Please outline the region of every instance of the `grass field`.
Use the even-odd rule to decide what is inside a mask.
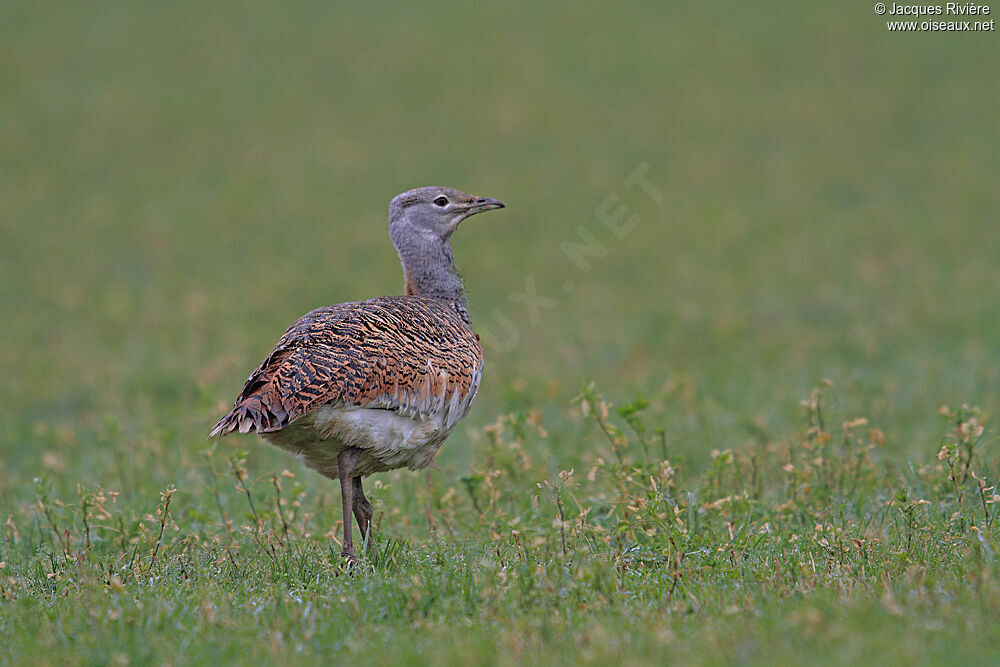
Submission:
[[[338,9],[329,3],[214,5],[199,3],[6,3],[0,10],[0,630],[0,663],[13,664],[323,662],[439,664],[993,662],[1000,649],[1000,503],[996,421],[1000,395],[1000,94],[997,33],[889,33],[871,5],[717,2],[553,6],[498,3],[472,13],[456,2]],[[339,488],[252,436],[205,440],[246,377],[292,320],[315,306],[400,292],[402,280],[385,221],[388,200],[406,188],[439,183],[506,201],[508,209],[469,221],[453,240],[488,363],[479,402],[437,456],[440,471],[387,473],[369,480],[378,526],[373,552],[349,573],[338,559]]]

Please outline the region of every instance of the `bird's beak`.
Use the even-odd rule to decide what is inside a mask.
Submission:
[[[505,208],[504,203],[496,199],[479,197],[474,201],[469,203],[468,208],[468,215],[471,215],[485,211],[497,209]]]

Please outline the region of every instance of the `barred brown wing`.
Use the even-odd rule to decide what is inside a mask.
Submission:
[[[483,366],[483,352],[465,317],[464,312],[451,301],[410,296],[387,297],[320,308],[302,317],[285,332],[268,358],[250,375],[232,410],[214,428],[211,435],[235,432],[266,432],[281,429],[299,417],[325,404],[335,404],[388,409],[420,420],[446,411],[449,423],[459,420],[476,396]]]

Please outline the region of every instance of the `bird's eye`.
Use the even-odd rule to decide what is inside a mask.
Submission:
[[[438,198],[434,199],[434,204],[440,207],[444,207],[447,206],[449,202],[447,198],[443,196],[439,196]]]

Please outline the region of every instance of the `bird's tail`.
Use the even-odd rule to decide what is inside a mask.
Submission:
[[[276,430],[281,428],[287,424],[287,412],[281,407],[280,402],[267,401],[258,393],[254,393],[249,396],[241,397],[232,410],[219,421],[209,434],[209,438],[219,435],[224,436],[233,432],[246,433],[254,432],[261,433]]]

